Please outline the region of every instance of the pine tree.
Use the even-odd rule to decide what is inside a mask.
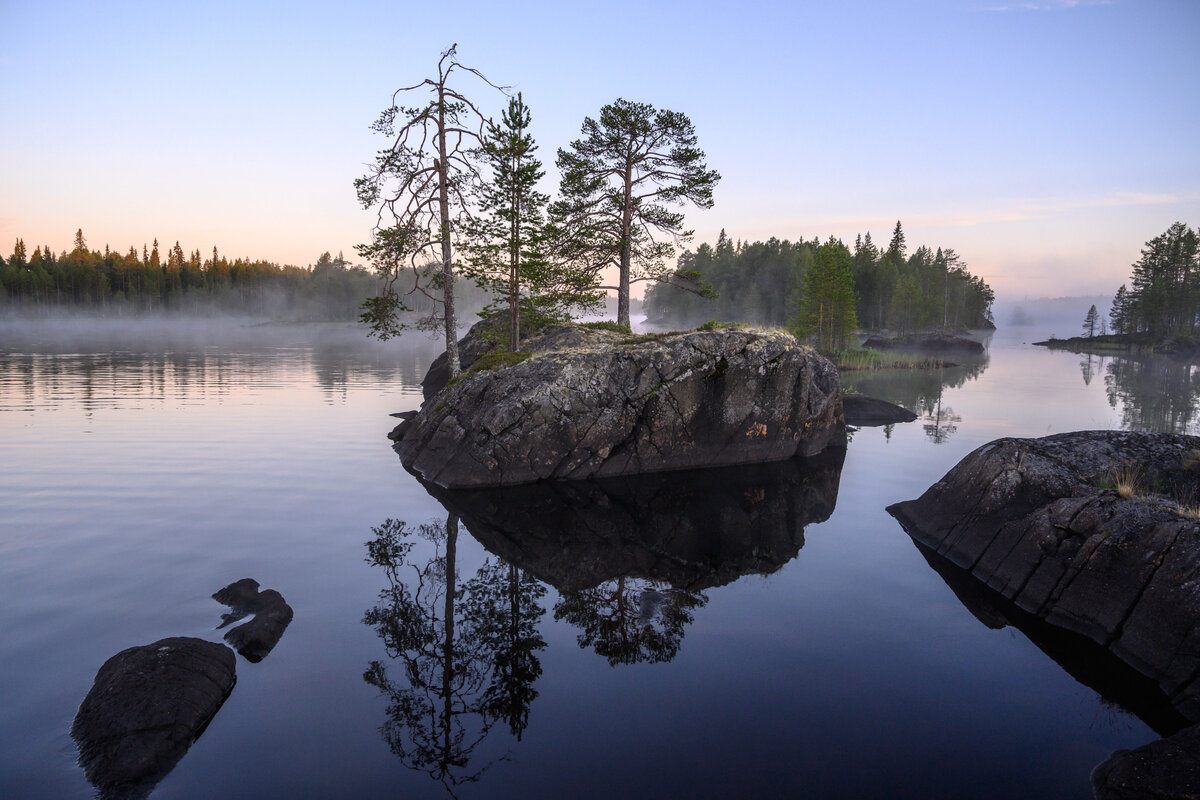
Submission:
[[[1095,336],[1099,317],[1096,306],[1092,303],[1085,317],[1083,324],[1083,333],[1087,338],[1091,338]]]
[[[586,117],[582,127],[583,137],[558,151],[557,164],[562,174],[560,186],[561,200],[550,207],[557,256],[595,274],[608,267],[618,269],[618,282],[617,289],[618,324],[629,326],[630,283],[641,281],[672,281],[678,273],[669,273],[666,263],[674,254],[675,246],[690,240],[693,231],[683,229],[684,215],[670,208],[688,203],[704,209],[713,207],[713,191],[721,176],[707,167],[690,118],[681,113],[657,109],[650,105],[619,99],[601,109],[598,121]]]

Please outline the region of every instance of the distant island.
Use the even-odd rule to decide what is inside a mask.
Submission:
[[[1052,338],[1035,345],[1079,353],[1099,355],[1124,353],[1139,354],[1166,354],[1190,358],[1200,357],[1200,232],[1177,221],[1163,233],[1147,242],[1138,261],[1133,264],[1129,287],[1122,285],[1113,298],[1108,323],[1100,317],[1094,304],[1090,307],[1083,321],[1082,335],[1065,339]]]
[[[852,249],[836,238],[789,241],[773,238],[763,242],[734,242],[722,231],[715,247],[704,243],[695,250],[682,252],[677,269],[709,292],[695,292],[679,287],[683,281],[657,283],[647,290],[644,309],[650,323],[691,326],[710,319],[735,320],[752,324],[786,327],[826,351],[846,347],[854,331],[889,331],[900,336],[920,332],[995,328],[992,312],[994,292],[985,281],[968,270],[965,262],[954,250],[921,246],[909,254],[901,221],[897,222],[886,250],[875,246],[870,233],[857,236]]]

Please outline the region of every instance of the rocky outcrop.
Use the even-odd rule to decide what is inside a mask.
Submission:
[[[1066,433],[1039,439],[1000,439],[975,450],[918,499],[889,507],[911,535],[1027,611],[1059,627],[1086,635],[1161,685],[1189,719],[1200,719],[1200,580],[1200,519],[1185,513],[1177,501],[1196,496],[1200,439],[1191,436],[1110,431]],[[1135,484],[1129,497],[1109,487],[1129,479]]]
[[[232,651],[223,645],[192,638],[176,637],[121,651],[107,661],[100,669],[75,718],[72,731],[87,779],[98,789],[101,797],[144,797],[175,766],[221,706],[235,683],[235,658]]]
[[[247,577],[225,587],[212,595],[215,600],[232,608],[232,612],[222,615],[222,623],[218,629],[240,620],[250,614],[254,615],[253,619],[228,631],[224,639],[251,663],[260,662],[275,646],[293,618],[293,611],[278,592],[271,589],[260,591],[258,582]]]
[[[981,354],[985,351],[980,342],[965,337],[939,333],[925,333],[898,337],[870,336],[863,343],[862,347],[880,350],[916,350],[935,353],[949,353]]]
[[[870,427],[911,422],[917,418],[916,414],[900,406],[881,400],[861,395],[845,395],[843,399],[843,410],[846,424],[861,427]]]
[[[525,352],[544,352],[569,348],[597,346],[619,342],[627,336],[613,331],[568,324],[549,324],[530,328],[522,333],[521,350]],[[508,318],[502,315],[496,318],[480,320],[458,341],[461,371],[469,371],[483,356],[504,350],[508,339]],[[424,399],[428,401],[444,389],[449,379],[448,356],[443,352],[432,363],[421,384]]]
[[[743,329],[730,329],[625,338],[599,345],[547,350],[506,368],[466,373],[392,433],[402,462],[428,482],[449,488],[509,485],[545,479],[575,479],[771,461],[816,454],[829,445],[845,443],[839,376],[831,363],[784,332]]]
[[[844,449],[831,448],[816,457],[759,465],[580,481],[543,482],[499,489],[447,490],[427,484],[427,489],[452,513],[459,516],[473,536],[490,551],[563,592],[581,591],[615,578],[634,577],[667,583],[680,590],[697,591],[722,585],[748,574],[771,574],[796,556],[804,542],[804,526],[828,519],[836,503]]]
[[[976,449],[919,498],[888,508],[914,539],[959,567],[1029,615],[1059,629],[1087,637],[1156,685],[1192,727],[1135,751],[1118,752],[1092,775],[1097,794],[1101,798],[1194,798],[1200,785],[1200,735],[1194,725],[1200,718],[1200,522],[1192,505],[1200,495],[1200,437],[1166,434],[1096,431],[1063,434],[1037,439],[1000,439]]]

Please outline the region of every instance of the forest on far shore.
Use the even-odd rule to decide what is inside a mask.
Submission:
[[[23,239],[18,238],[10,258],[0,257],[0,307],[33,316],[67,310],[114,316],[150,314],[233,314],[303,321],[353,321],[359,318],[363,301],[379,293],[380,279],[364,268],[351,264],[340,254],[322,253],[312,266],[301,267],[245,258],[228,259],[214,247],[210,258],[203,258],[199,250],[186,253],[178,242],[163,253],[156,238],[151,246],[131,247],[125,254],[105,247],[103,252],[89,249],[82,231],[77,230],[72,251],[55,254],[49,247],[39,246],[29,253]],[[463,279],[458,290],[467,308],[479,309],[485,304],[485,293]],[[428,313],[436,304],[417,293],[410,300],[414,311]]]
[[[691,292],[663,282],[646,291],[645,310],[650,321],[666,324],[695,324],[712,319],[791,327],[803,335],[832,340],[844,339],[853,329],[889,330],[902,334],[923,330],[995,328],[991,310],[995,295],[987,283],[967,270],[965,262],[953,250],[920,246],[909,255],[901,222],[897,222],[889,246],[882,251],[873,243],[870,233],[856,237],[853,250],[836,238],[789,241],[772,238],[765,242],[735,243],[722,231],[715,247],[704,244],[679,256],[678,270],[692,272],[694,280],[711,288],[711,292]],[[828,332],[831,318],[835,328]]]

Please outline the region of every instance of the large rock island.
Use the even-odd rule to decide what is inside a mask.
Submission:
[[[510,485],[546,479],[577,479],[770,461],[812,455],[846,440],[837,368],[783,331],[734,328],[636,336],[577,328],[577,335],[556,326],[551,345],[531,346],[528,352],[495,359],[477,358],[475,365],[428,399],[417,414],[404,422],[391,434],[403,464],[429,482],[448,488]]]

